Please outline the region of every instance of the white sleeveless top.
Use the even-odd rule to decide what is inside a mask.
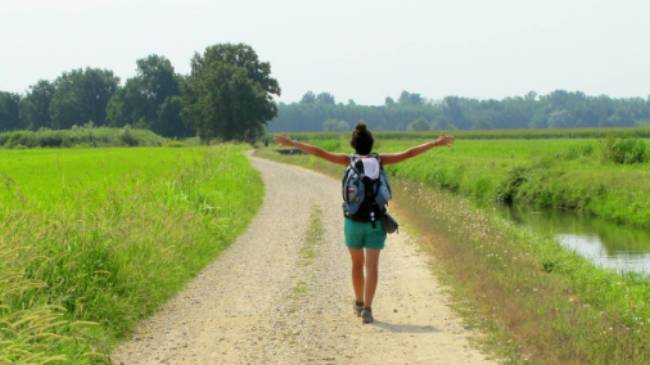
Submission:
[[[378,159],[374,157],[361,157],[361,162],[362,160],[364,170],[364,174],[371,179],[375,179],[379,178],[380,170],[380,164]]]

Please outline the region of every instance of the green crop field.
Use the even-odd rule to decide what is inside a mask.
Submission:
[[[610,220],[650,228],[650,165],[647,152],[643,151],[640,163],[616,163],[606,153],[612,149],[610,142],[624,141],[612,136],[608,138],[492,139],[460,139],[450,148],[435,149],[417,158],[396,166],[388,166],[389,174],[416,180],[437,188],[442,188],[482,202],[501,202],[509,204],[531,205],[537,208],[553,208],[577,211]],[[394,152],[425,142],[427,138],[412,138],[418,134],[408,133],[409,138],[405,138],[378,133],[375,150],[382,152]],[[326,134],[331,138],[327,139],[320,134],[299,134],[298,137],[327,149],[351,153],[347,134],[340,135]],[[647,144],[646,140],[633,138],[628,141],[639,143],[644,150]],[[624,160],[626,150],[617,150]],[[425,132],[422,136],[434,137]]]
[[[243,155],[244,146],[223,145],[209,148],[131,148],[42,150],[0,150],[0,318],[0,363],[43,363],[60,361],[77,364],[110,362],[106,355],[117,339],[127,334],[138,320],[150,314],[239,234],[255,213],[263,194],[262,180]]]

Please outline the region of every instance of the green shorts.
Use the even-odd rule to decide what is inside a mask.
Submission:
[[[375,222],[375,228],[373,228],[371,222],[363,222],[355,221],[349,218],[344,218],[344,230],[346,246],[351,249],[360,249],[364,248],[377,249],[383,249],[385,244],[386,236],[387,235],[380,222]]]

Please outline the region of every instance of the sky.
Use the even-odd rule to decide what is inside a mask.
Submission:
[[[625,0],[611,1],[585,0],[472,0],[386,1],[380,0],[274,1],[130,0],[22,0],[4,1],[0,9],[0,90],[23,93],[39,79],[53,80],[64,71],[87,66],[111,69],[123,81],[135,74],[135,61],[152,53],[167,56],[179,73],[189,74],[191,57],[213,43],[242,43],[252,45],[261,60],[271,62],[272,73],[282,88],[281,102],[298,101],[307,90],[331,92],[342,103],[352,99],[359,104],[382,104],[386,96],[397,97],[403,89],[434,99],[455,95],[485,99],[522,95],[532,90],[544,94],[556,89],[580,90],[592,95],[605,94],[616,97],[649,96],[650,92],[650,2]]]

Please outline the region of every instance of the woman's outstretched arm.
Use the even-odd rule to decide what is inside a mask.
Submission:
[[[400,153],[382,154],[379,156],[383,164],[392,164],[400,162],[409,158],[414,157],[427,151],[435,147],[444,146],[450,146],[454,141],[454,137],[445,135],[447,134],[442,133],[437,139],[409,149]]]
[[[276,142],[283,145],[297,148],[307,153],[324,159],[335,164],[348,165],[350,161],[348,155],[340,153],[333,153],[312,145],[298,141],[293,140],[289,138],[286,134],[275,136]]]

